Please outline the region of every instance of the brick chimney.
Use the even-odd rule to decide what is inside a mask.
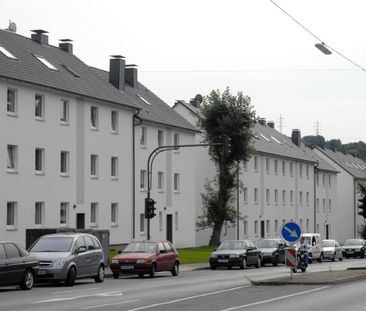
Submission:
[[[273,129],[275,128],[275,125],[274,121],[268,121],[267,123],[268,127],[269,127]]]
[[[73,41],[70,39],[60,39],[59,48],[65,51],[70,54],[73,54],[73,44],[71,42]]]
[[[44,45],[48,45],[48,35],[46,35],[48,32],[44,30],[38,29],[34,30],[30,30],[35,33],[31,35],[32,40],[39,43],[39,44]]]
[[[299,129],[294,129],[292,130],[292,134],[291,138],[293,143],[299,147],[301,146],[301,133]]]
[[[123,56],[119,55],[112,55],[110,61],[109,78],[109,82],[113,85],[118,89],[120,90],[124,90],[125,88],[125,60]]]
[[[134,88],[137,88],[138,80],[138,74],[137,65],[133,64],[127,64],[125,67],[125,82]]]
[[[258,121],[258,123],[264,126],[266,126],[266,119],[264,118],[259,118]]]

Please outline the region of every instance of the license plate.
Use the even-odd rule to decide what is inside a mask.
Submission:
[[[45,275],[46,274],[46,270],[38,270],[38,275]]]
[[[120,267],[122,271],[123,270],[129,270],[134,269],[134,266],[132,265],[125,265],[127,266],[122,266]]]
[[[227,263],[228,261],[228,259],[218,259],[218,262],[223,263]]]
[[[347,254],[353,254],[355,252],[351,251],[348,251]]]

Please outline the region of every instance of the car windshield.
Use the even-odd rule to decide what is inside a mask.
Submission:
[[[123,253],[155,253],[156,251],[156,243],[148,242],[138,242],[134,243],[130,243],[123,251]]]
[[[256,247],[261,248],[277,248],[279,244],[278,241],[274,240],[258,240],[256,243]]]
[[[323,247],[334,247],[335,245],[335,241],[329,240],[323,240]]]
[[[218,250],[236,250],[245,249],[249,246],[243,241],[226,241],[222,243],[221,244],[218,248]]]
[[[31,247],[30,251],[33,252],[69,252],[71,249],[73,241],[73,237],[42,237]]]
[[[344,244],[345,246],[350,245],[362,245],[363,243],[363,241],[359,239],[348,239],[350,240],[346,240]]]

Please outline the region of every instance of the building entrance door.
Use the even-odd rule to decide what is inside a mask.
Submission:
[[[83,213],[77,213],[76,216],[76,228],[79,229],[85,229],[85,214]]]
[[[260,234],[261,238],[264,238],[265,236],[265,222],[263,219],[261,222]]]
[[[172,214],[167,214],[167,218],[166,233],[166,239],[172,243],[173,243],[173,219]]]

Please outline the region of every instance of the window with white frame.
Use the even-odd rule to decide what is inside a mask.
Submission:
[[[61,175],[65,176],[69,175],[69,152],[67,151],[61,151],[61,154],[60,159],[61,157],[60,164],[60,171]]]
[[[179,230],[179,223],[178,212],[175,212],[175,230]]]
[[[147,186],[147,171],[145,170],[141,170],[140,173],[140,190],[146,190]]]
[[[278,173],[278,161],[276,158],[274,161],[274,171],[277,176]]]
[[[111,225],[113,226],[117,226],[118,224],[118,203],[111,203]]]
[[[143,127],[140,128],[140,146],[142,147],[146,147],[146,127],[141,126]]]
[[[94,202],[92,202],[90,206],[90,225],[93,226],[97,226],[98,220],[98,203]]]
[[[278,225],[278,221],[277,218],[274,222],[274,234],[277,235],[278,235],[278,228],[279,230]]]
[[[243,222],[243,232],[244,236],[247,236],[248,234],[248,222],[249,221],[245,220]]]
[[[316,185],[319,186],[319,174],[320,173],[316,172]]]
[[[162,171],[158,172],[158,190],[159,192],[163,192],[164,188],[164,172],[160,172]]]
[[[266,234],[269,234],[270,232],[270,220],[266,220]]]
[[[18,166],[18,149],[16,145],[7,145],[7,153],[8,157],[7,162],[7,172],[17,172]]]
[[[293,198],[294,200],[293,196],[293,192],[291,189],[290,194],[290,203],[292,206],[293,202]]]
[[[267,174],[270,173],[270,159],[268,158],[266,158],[266,172]]]
[[[328,209],[330,213],[332,210],[332,201],[330,198],[328,201]]]
[[[323,212],[325,212],[326,208],[326,200],[324,199],[322,199],[322,204]]]
[[[256,219],[254,222],[254,234],[257,235],[258,235],[258,222]]]
[[[69,101],[64,99],[61,99],[61,107],[60,120],[61,124],[69,124]]]
[[[301,231],[305,230],[303,228],[303,219],[300,219],[299,222],[300,228],[303,230]]]
[[[318,223],[316,226],[316,232],[320,232],[320,226]]]
[[[244,187],[243,192],[243,197],[244,203],[247,203],[248,201],[248,188],[246,187]]]
[[[257,204],[258,204],[258,188],[254,188],[254,203]]]
[[[164,132],[162,130],[158,130],[157,134],[158,146],[159,147],[164,145]]]
[[[35,170],[36,174],[43,174],[44,172],[44,154],[45,152],[43,148],[36,148],[35,151]]]
[[[163,231],[163,214],[160,210],[159,215],[159,231]]]
[[[258,170],[258,157],[256,156],[254,156],[254,171],[257,172]]]
[[[282,190],[282,202],[284,206],[286,203],[286,190]]]
[[[326,181],[324,180],[326,180],[325,175],[325,173],[322,174],[322,179],[323,187],[327,186],[326,185]]]
[[[286,223],[286,219],[282,219],[282,225]]]
[[[318,213],[319,211],[319,198],[317,198],[316,201],[316,207]]]
[[[112,156],[111,159],[111,178],[113,179],[117,179],[118,177],[118,157]]]
[[[119,128],[118,123],[118,112],[116,111],[111,111],[111,131],[114,133],[118,133]]]
[[[248,167],[248,162],[246,161],[244,162],[243,163],[243,167],[244,171],[247,171]]]
[[[44,224],[44,202],[35,202],[35,225],[36,225],[40,226]]]
[[[299,204],[302,205],[303,205],[303,193],[301,190],[299,193]]]
[[[39,94],[36,94],[35,97],[35,115],[36,119],[44,119],[44,112],[45,108],[44,101],[44,96]]]
[[[306,192],[306,205],[309,205],[310,195],[310,193],[308,192]]]
[[[276,190],[278,189],[274,190],[274,200],[276,205],[278,205],[278,190]]]
[[[309,227],[310,221],[307,217],[306,222],[306,232],[309,232]]]
[[[7,216],[6,221],[7,229],[9,230],[16,229],[17,221],[17,202],[7,202]]]
[[[141,233],[145,232],[145,215],[146,214],[142,213],[140,215],[140,233]]]
[[[98,155],[92,154],[90,157],[90,176],[93,178],[97,178],[98,176]]]
[[[331,187],[332,183],[332,177],[330,173],[328,176],[328,186]]]
[[[94,106],[91,106],[90,110],[90,114],[91,128],[95,130],[98,129],[99,122],[98,117],[98,107]]]
[[[64,226],[68,224],[69,207],[69,203],[67,202],[61,202],[60,205],[60,225],[64,225]]]
[[[303,165],[301,164],[299,164],[299,177],[302,178],[303,176]]]
[[[306,178],[309,179],[309,165],[306,165]]]
[[[293,174],[293,162],[290,162],[290,175],[292,178]]]
[[[286,162],[284,161],[282,161],[282,175],[285,176],[286,174]]]
[[[270,189],[266,189],[266,203],[269,204],[270,202]]]
[[[7,113],[12,115],[16,115],[17,111],[17,105],[16,98],[17,100],[16,94],[16,90],[14,89],[8,88],[7,91]]]
[[[179,135],[180,134],[176,133],[174,135],[173,141],[173,145],[175,146],[179,145]],[[179,152],[179,148],[177,146],[175,149],[174,147],[175,152]]]
[[[174,173],[174,183],[173,188],[175,192],[179,192],[180,190],[180,174],[178,173]]]

